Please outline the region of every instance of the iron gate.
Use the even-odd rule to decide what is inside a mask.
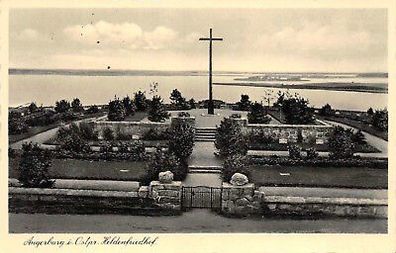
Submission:
[[[198,186],[194,187],[182,187],[182,207],[186,209],[191,208],[202,208],[221,209],[221,204],[222,200],[221,198],[222,194],[222,190],[221,188],[202,186]]]

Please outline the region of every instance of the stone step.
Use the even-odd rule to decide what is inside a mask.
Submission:
[[[205,138],[207,139],[201,138],[193,140],[196,142],[215,142],[215,139],[209,139]]]
[[[214,170],[210,169],[212,170],[198,169],[192,169],[194,170],[189,170],[189,173],[193,174],[202,173],[208,173],[217,174],[221,174],[221,170]]]
[[[195,138],[210,139],[214,139],[217,137],[210,135],[199,135],[197,136],[196,134]]]
[[[216,134],[217,133],[205,132],[196,132],[195,135],[198,136],[196,135],[207,136],[215,136]]]

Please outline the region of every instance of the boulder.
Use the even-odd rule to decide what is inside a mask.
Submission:
[[[160,172],[159,175],[159,179],[160,183],[169,184],[167,183],[172,183],[174,176],[174,174],[170,171],[166,171],[164,172]]]
[[[231,178],[230,182],[232,185],[241,186],[248,184],[249,180],[248,182],[248,177],[246,175],[239,173],[235,173]]]

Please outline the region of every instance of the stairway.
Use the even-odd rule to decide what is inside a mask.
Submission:
[[[189,173],[193,174],[198,173],[212,173],[221,174],[221,172],[222,166],[196,166],[192,165],[194,166],[189,166]]]
[[[195,131],[195,141],[198,142],[214,142],[215,140],[216,128],[208,127],[206,128],[196,128]]]

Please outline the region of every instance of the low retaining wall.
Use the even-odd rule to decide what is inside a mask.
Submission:
[[[222,212],[227,215],[243,216],[256,215],[268,215],[317,216],[331,216],[354,217],[381,218],[387,218],[388,214],[388,204],[386,199],[343,198],[338,198],[283,196],[266,195],[265,187],[261,187],[257,191],[252,183],[244,186],[235,186],[227,183],[223,183],[222,205]]]
[[[181,182],[173,182],[169,184],[164,184],[154,181],[148,186],[139,186],[139,182],[130,182],[91,180],[56,180],[52,188],[23,188],[17,179],[9,179],[9,212],[30,212],[81,213],[129,213],[149,215],[152,214],[179,214],[181,210]]]
[[[249,124],[247,119],[243,118],[239,119],[232,119],[235,121],[242,127],[242,131],[245,135],[255,131],[263,131],[265,136],[270,136],[275,139],[279,140],[280,143],[296,143],[300,135],[303,143],[316,143],[320,144],[327,143],[329,135],[333,127],[325,122],[318,120],[315,121],[319,124],[305,125],[277,124]]]
[[[106,121],[105,119],[94,121],[89,124],[93,124],[94,128],[99,134],[99,138],[102,138],[104,129],[109,128],[113,130],[115,134],[120,133],[126,135],[131,135],[133,138],[138,139],[142,138],[148,131],[153,130],[157,132],[163,132],[167,130],[172,124],[179,122],[186,122],[194,127],[195,127],[195,117],[171,117],[170,121],[162,122],[141,122],[119,121]]]

